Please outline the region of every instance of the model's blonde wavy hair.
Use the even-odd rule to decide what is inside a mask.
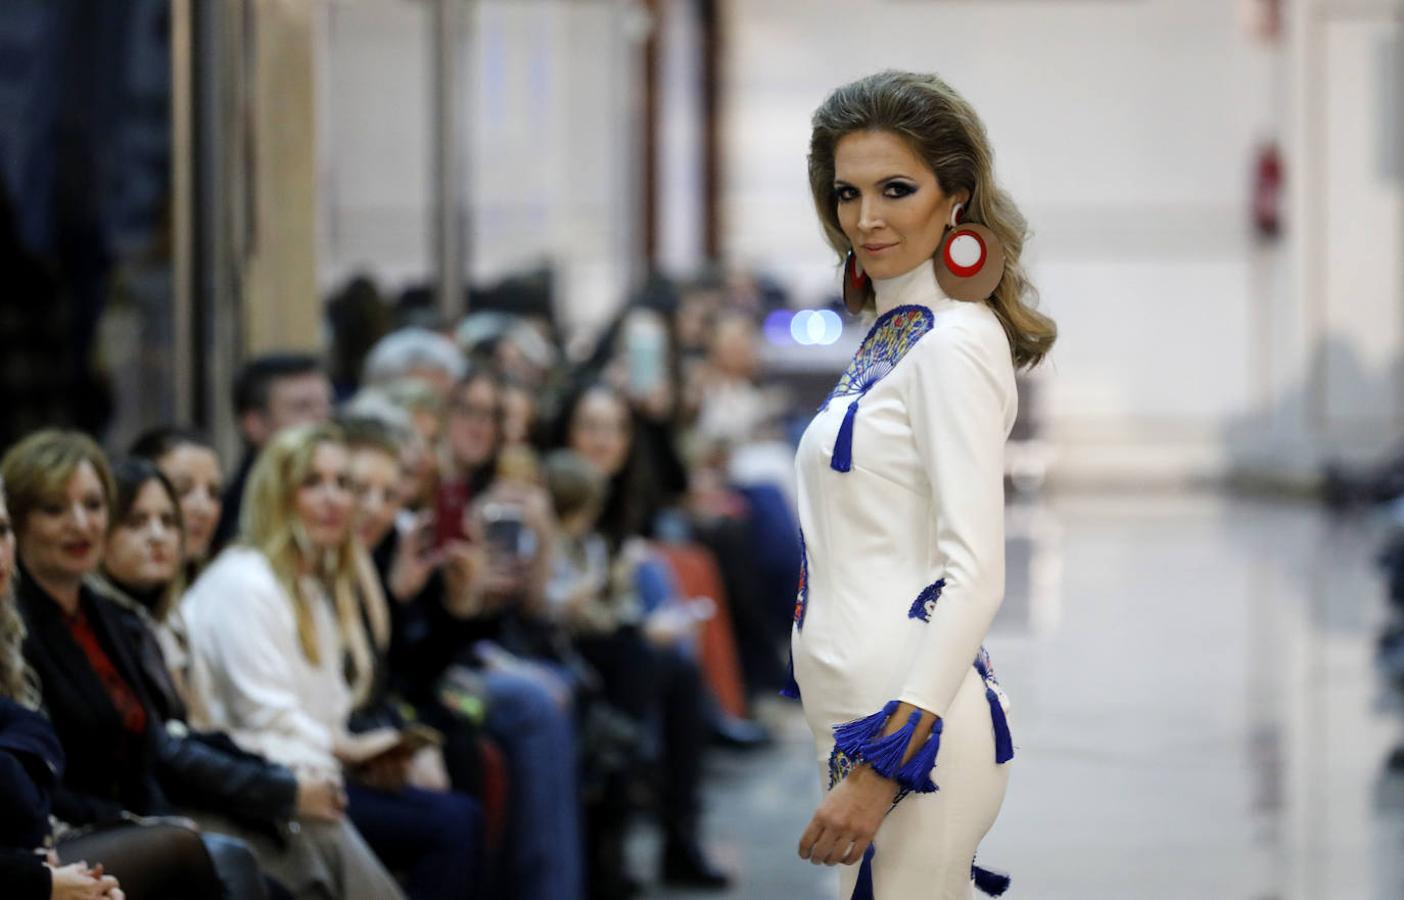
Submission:
[[[300,649],[315,666],[321,663],[312,609],[318,598],[305,590],[305,577],[317,578],[333,601],[342,643],[351,658],[351,689],[358,704],[369,694],[374,674],[369,642],[361,617],[362,590],[366,590],[364,554],[351,527],[337,546],[324,551],[314,547],[295,512],[296,493],[310,473],[317,448],[329,444],[345,447],[344,435],[334,424],[297,426],[278,433],[261,452],[250,474],[241,503],[240,540],[265,554],[278,580],[294,604]]]
[[[40,704],[40,693],[37,678],[23,657],[22,646],[27,633],[15,603],[13,588],[19,573],[12,571],[10,589],[0,596],[0,697],[8,698],[31,709],[37,709]],[[0,506],[6,506],[4,480],[0,477]]]
[[[993,152],[983,125],[970,104],[937,75],[885,70],[835,89],[813,114],[808,166],[812,196],[828,243],[843,259],[852,248],[839,223],[834,185],[836,144],[844,135],[861,131],[888,131],[902,137],[931,169],[942,192],[949,195],[966,189],[970,196],[962,220],[984,225],[992,230],[1003,246],[1005,261],[1004,273],[988,302],[1007,334],[1016,368],[1032,367],[1040,363],[1056,341],[1057,329],[1053,320],[1033,308],[1037,294],[1019,260],[1029,226],[1010,196],[996,184],[993,174]],[[869,287],[866,308],[873,309],[876,298]]]

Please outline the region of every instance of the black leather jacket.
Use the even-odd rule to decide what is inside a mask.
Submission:
[[[166,715],[177,707],[169,703],[148,673],[164,667],[157,641],[140,617],[85,586],[79,600],[105,652],[148,712],[146,741],[123,743],[119,722],[105,689],[70,633],[59,606],[29,578],[21,578],[18,600],[29,631],[24,653],[41,680],[45,704],[68,758],[68,769],[55,798],[55,815],[74,825],[116,819],[123,810],[145,815],[178,812],[180,807],[218,812],[261,830],[275,830],[294,814],[297,784],[291,770],[239,749],[226,735],[191,733],[180,719]],[[115,759],[111,748],[123,744],[126,755]]]

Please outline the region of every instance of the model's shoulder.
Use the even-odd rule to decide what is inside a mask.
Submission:
[[[935,361],[952,355],[969,357],[974,356],[992,363],[1008,360],[1012,365],[1012,357],[1007,336],[998,318],[988,304],[972,302],[959,302],[935,312],[930,326],[913,348],[920,360]]]

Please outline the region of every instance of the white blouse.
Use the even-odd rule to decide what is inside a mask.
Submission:
[[[329,600],[321,596],[311,604],[319,652],[319,664],[310,662],[299,643],[293,600],[281,585],[263,552],[237,545],[226,550],[204,570],[188,593],[183,605],[192,650],[207,673],[209,714],[212,726],[225,730],[244,748],[295,769],[339,771],[332,749],[336,737],[343,735],[353,699],[343,674],[343,652],[337,623]]]
[[[931,266],[924,265],[901,277],[875,282],[881,314],[833,392],[803,434],[796,456],[804,566],[792,634],[793,673],[809,719],[837,724],[872,715],[890,701],[903,701],[943,717],[972,666],[980,668],[992,695],[998,692],[981,646],[1002,599],[1004,587],[1004,447],[1018,409],[1011,347],[1000,322],[987,304],[953,300],[940,291]]]

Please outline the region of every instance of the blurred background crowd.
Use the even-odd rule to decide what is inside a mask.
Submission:
[[[835,84],[887,67],[939,72],[981,112],[997,153],[996,174],[1031,222],[1027,268],[1061,334],[1050,362],[1019,382],[1020,412],[1007,452],[1008,594],[989,642],[1012,700],[1019,766],[989,845],[1029,897],[1320,899],[1404,897],[1404,763],[1395,684],[1403,683],[1404,435],[1404,4],[1378,0],[4,0],[0,12],[0,837],[0,881],[46,896],[170,897],[419,897],[830,896],[832,885],[790,854],[818,795],[803,724],[779,698],[800,564],[792,448],[867,329],[838,303],[838,263],[823,244],[804,177],[810,113]]]

